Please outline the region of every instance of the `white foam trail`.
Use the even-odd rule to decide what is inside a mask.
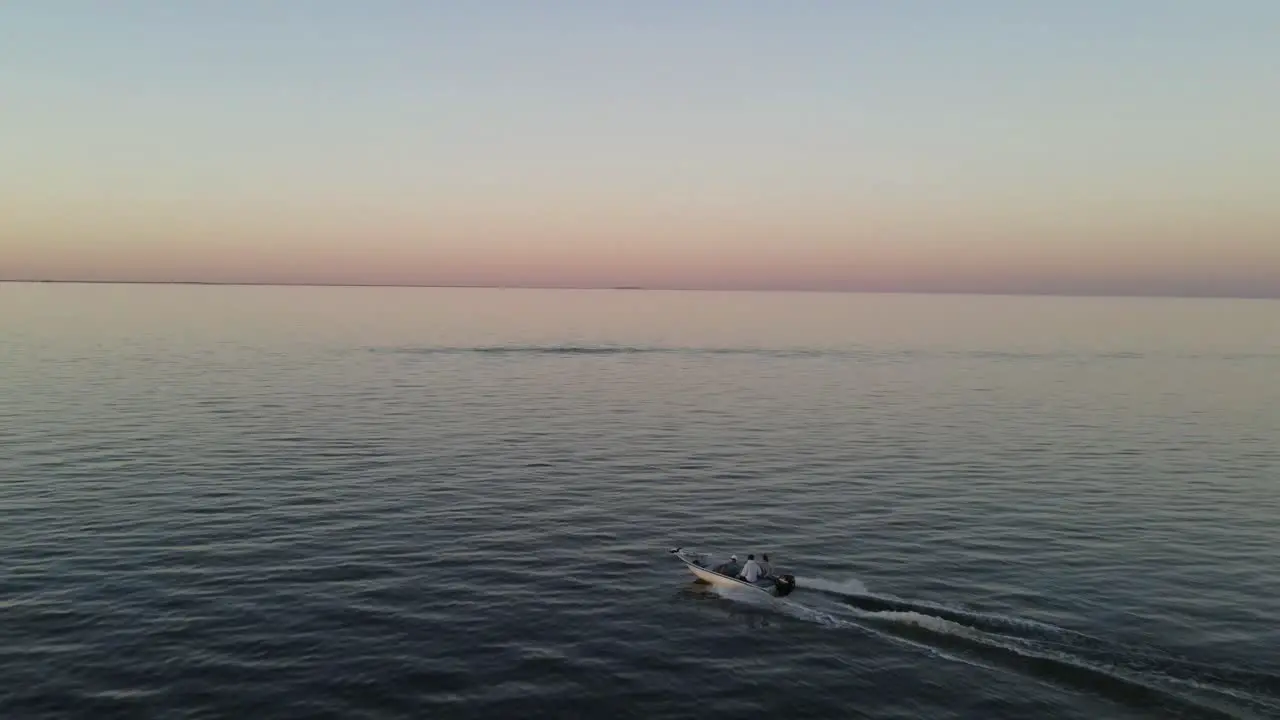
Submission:
[[[996,665],[989,664],[976,659],[955,654],[938,647],[890,633],[852,620],[846,620],[800,604],[788,599],[776,600],[777,605],[783,608],[790,615],[799,619],[817,623],[826,627],[856,630],[885,641],[911,648],[937,658],[1007,674],[1014,674],[1009,670]]]
[[[992,633],[931,615],[912,611],[871,611],[849,608],[853,615],[871,621],[883,621],[919,627],[937,633],[961,638],[985,647],[1002,651],[1028,661],[1050,661],[1078,672],[1085,672],[1131,684],[1150,691],[1169,694],[1173,701],[1192,704],[1234,717],[1241,717],[1242,707],[1222,707],[1206,695],[1219,695],[1244,705],[1274,710],[1277,706],[1268,699],[1238,689],[1202,683],[1195,679],[1174,677],[1157,671],[1142,673],[1112,663],[1104,664],[1043,647],[1029,639]],[[927,652],[938,657],[1008,674],[1018,674],[1012,668],[946,652],[927,643],[901,637],[853,622],[842,621],[832,618],[842,627],[858,628],[883,638]],[[1201,692],[1200,697],[1187,697],[1170,693],[1177,684]]]
[[[891,595],[883,595],[870,592],[862,581],[853,578],[843,581],[835,581],[822,578],[797,578],[797,589],[808,589],[853,597],[861,596],[865,598],[908,606],[923,615],[933,613],[944,619],[960,624],[970,622],[981,623],[978,629],[988,632],[1002,632],[1020,629],[1034,631],[1049,635],[1088,637],[1079,633],[1051,624],[1027,618],[959,609],[925,601],[907,600]]]
[[[724,598],[757,606],[778,609],[797,619],[830,628],[854,630],[897,644],[909,647],[935,657],[972,666],[1010,674],[1007,669],[948,652],[940,648],[910,639],[898,636],[888,632],[803,605],[792,600],[767,596],[757,592],[743,589],[713,586],[711,591]],[[863,613],[869,616],[875,613]],[[841,612],[848,612],[843,607]]]
[[[734,588],[715,588],[715,592],[725,598],[763,608],[773,608],[796,619],[833,629],[855,630],[942,659],[1009,675],[1025,676],[1029,667],[1034,676],[1043,680],[1046,674],[1043,663],[1050,663],[1070,682],[1085,683],[1091,687],[1101,682],[1108,686],[1107,693],[1116,693],[1115,684],[1167,698],[1170,703],[1192,707],[1216,716],[1234,718],[1255,718],[1254,711],[1273,712],[1277,707],[1273,698],[1254,694],[1245,690],[1204,683],[1194,678],[1172,676],[1159,670],[1141,671],[1118,664],[1056,650],[1037,639],[1008,634],[966,624],[970,618],[997,619],[1004,625],[1018,625],[1070,636],[1078,633],[1051,625],[1025,619],[978,614],[938,607],[958,619],[929,615],[930,603],[914,603],[919,609],[875,610],[842,606],[828,613],[800,603],[791,598],[776,598],[753,591]],[[968,651],[954,652],[931,641],[904,636],[889,629],[891,625],[915,626],[937,634],[961,639],[973,645]],[[854,595],[869,595],[858,580],[838,582],[810,578],[807,587]],[[1004,652],[1003,660],[993,661],[990,651]],[[1176,691],[1178,687],[1193,690],[1192,696]],[[1046,682],[1061,682],[1056,677]]]
[[[864,583],[856,578],[851,578],[844,581],[832,581],[821,578],[796,578],[797,587],[814,589],[821,591],[842,594],[850,594],[854,595],[865,594],[869,592]]]
[[[931,615],[912,611],[860,611],[855,609],[854,612],[860,616],[875,619],[892,621],[906,625],[911,625],[927,629],[937,633],[953,635],[982,641],[989,638],[990,634],[974,628]]]
[[[856,624],[841,620],[833,615],[786,600],[763,594],[758,591],[732,587],[712,586],[711,591],[724,598],[764,608],[782,609],[794,617],[829,627],[840,627],[859,628]]]

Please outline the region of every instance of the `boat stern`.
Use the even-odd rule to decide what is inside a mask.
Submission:
[[[794,590],[796,585],[794,576],[789,574],[785,574],[775,578],[774,582],[775,594],[779,597],[786,597]]]

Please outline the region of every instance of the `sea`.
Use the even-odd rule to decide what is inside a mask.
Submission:
[[[32,284],[0,284],[0,718],[357,718],[753,718],[863,718],[881,720],[1280,718],[1280,301],[1252,300],[647,291]],[[670,551],[677,546],[719,557],[763,552],[798,584],[787,598],[700,585]]]

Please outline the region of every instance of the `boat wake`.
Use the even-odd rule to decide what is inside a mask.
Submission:
[[[1165,717],[1221,718],[1238,720],[1280,717],[1280,676],[1267,672],[1197,663],[1154,648],[1132,647],[1042,621],[966,609],[872,593],[858,580],[836,582],[818,578],[797,578],[797,590],[788,598],[749,597],[758,593],[720,592],[734,600],[769,606],[795,619],[834,629],[862,632],[951,661],[1033,677],[1045,683],[1100,695],[1118,703],[1161,712]]]

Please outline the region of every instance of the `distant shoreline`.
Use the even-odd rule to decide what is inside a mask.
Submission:
[[[1093,293],[939,290],[883,290],[861,289],[783,288],[716,288],[647,286],[497,285],[456,285],[434,284],[286,282],[217,281],[172,280],[168,281],[122,280],[38,279],[11,279],[0,279],[0,284],[126,285],[161,286],[361,288],[539,290],[658,292],[794,293],[831,294],[975,296],[1016,297],[1133,298],[1172,299],[1275,300],[1280,300],[1280,295],[1169,294],[1119,293]]]
[[[46,279],[0,279],[0,283],[45,284],[91,284],[114,285],[188,285],[233,286],[296,287],[376,287],[399,288],[464,288],[487,289],[517,289],[522,286],[410,284],[388,283],[332,283],[310,282],[265,282],[243,281],[145,280],[86,280]],[[543,287],[527,286],[531,289],[596,289],[598,288]]]

